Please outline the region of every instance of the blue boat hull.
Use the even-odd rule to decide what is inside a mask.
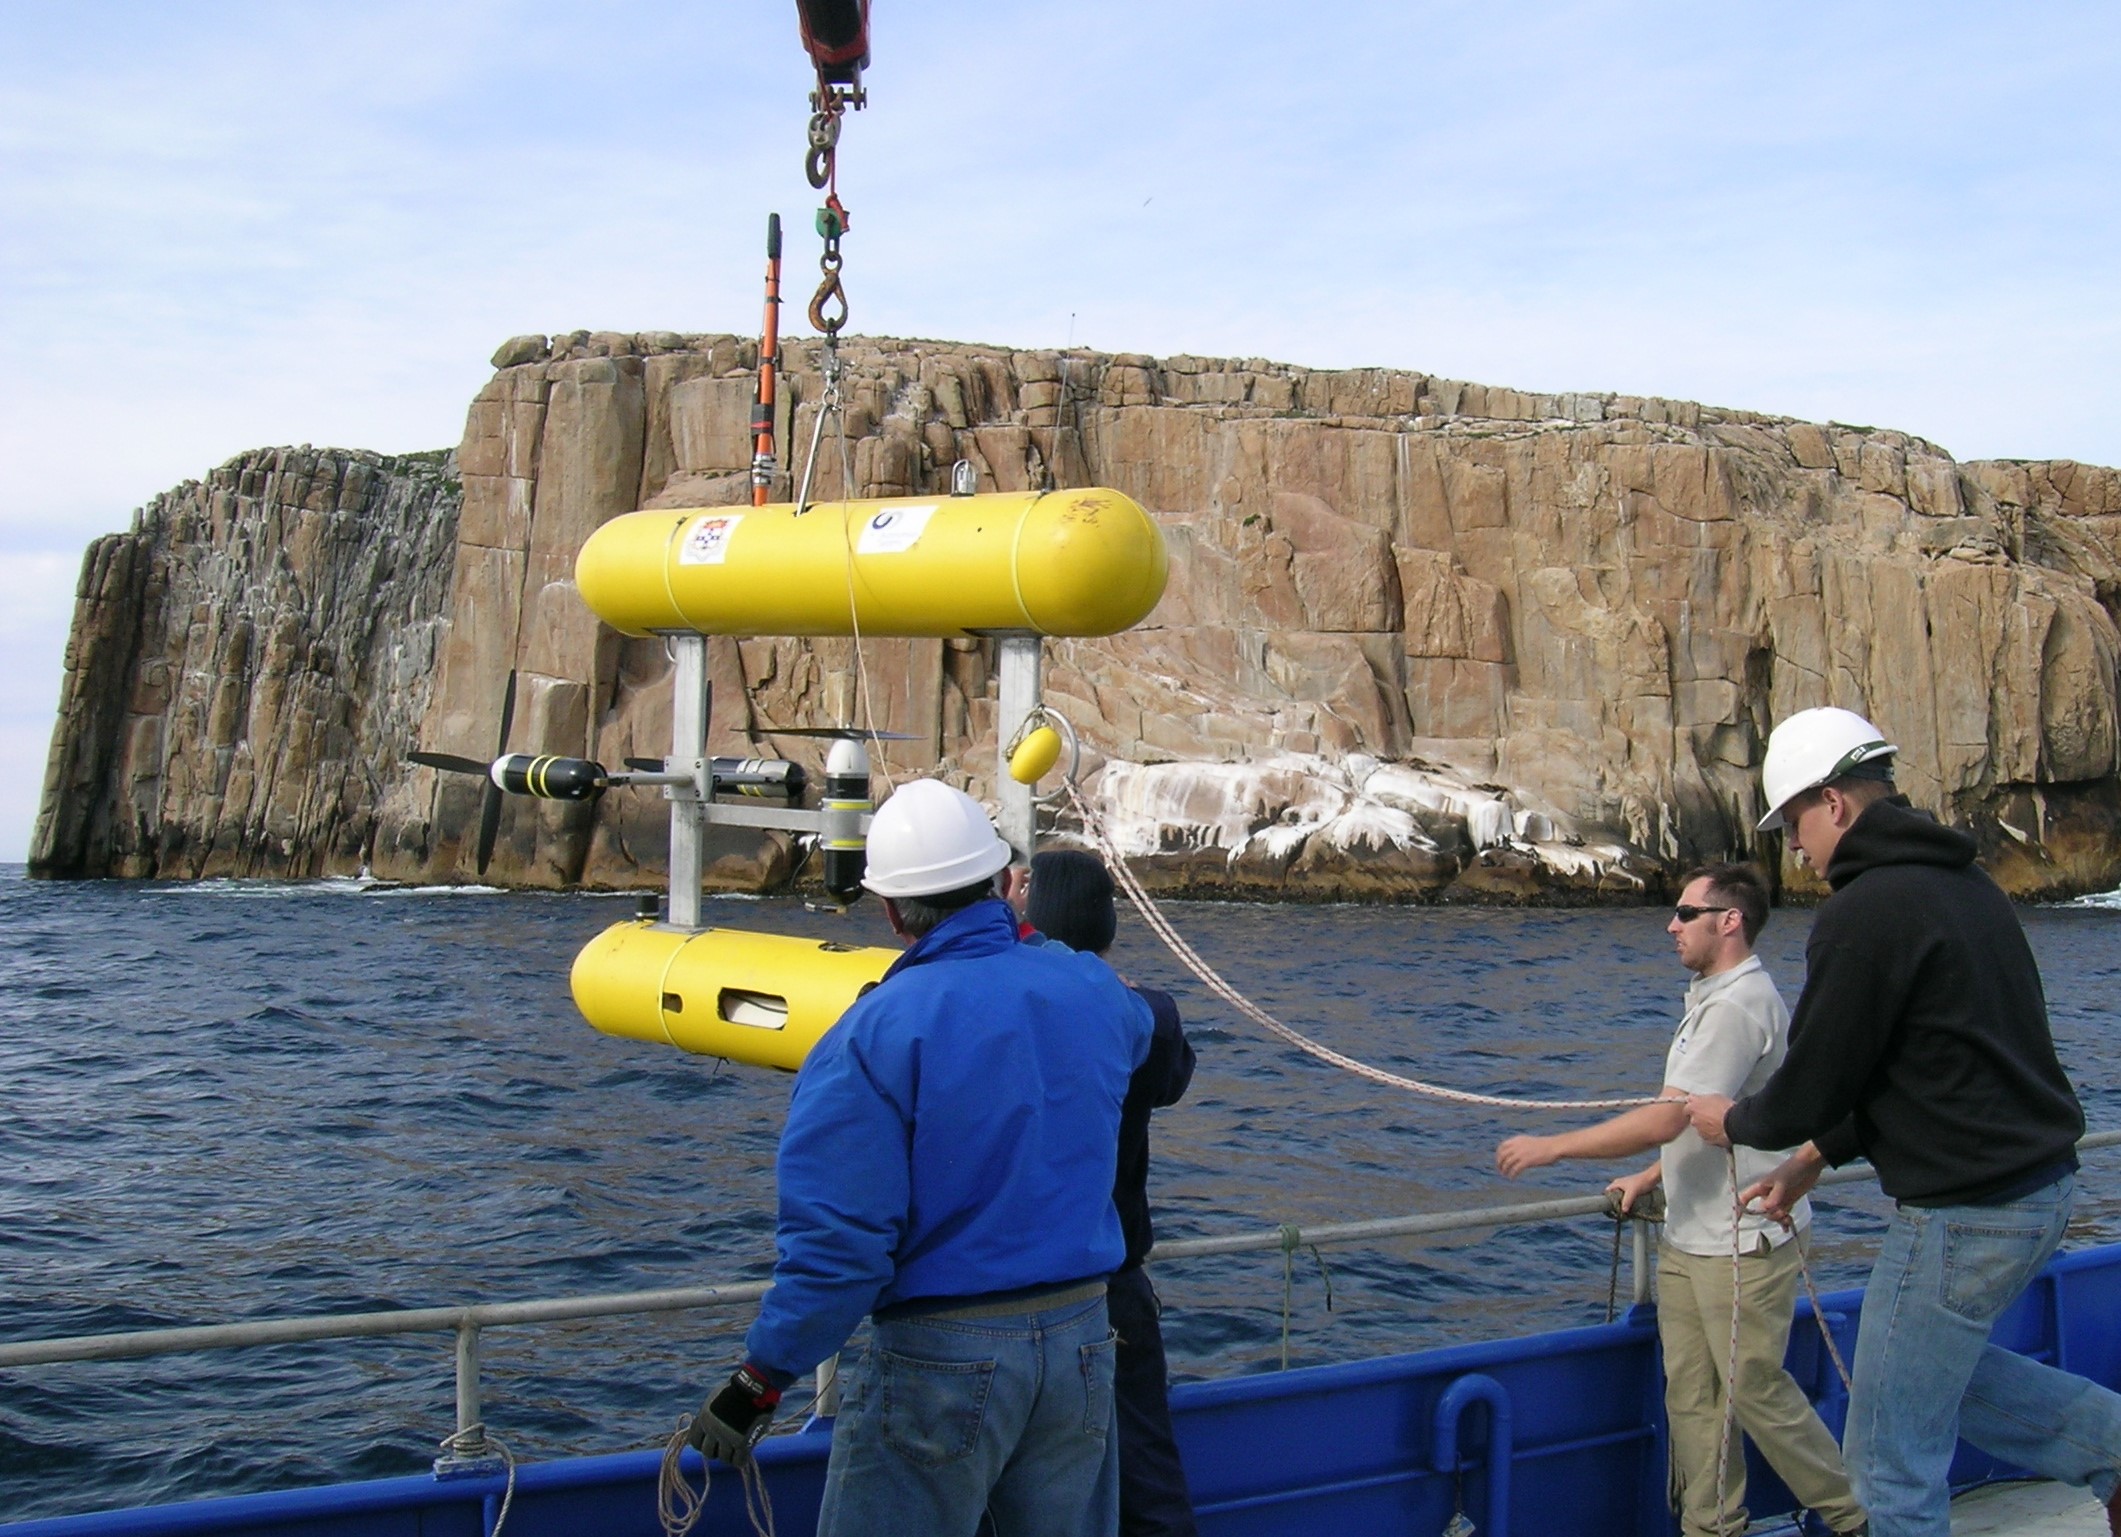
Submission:
[[[1634,1537],[1673,1529],[1666,1507],[1662,1409],[1654,1321],[1646,1307],[1611,1325],[1181,1386],[1173,1392],[1174,1418],[1205,1537],[1282,1537],[1298,1531],[1439,1531],[1461,1503],[1481,1533],[1545,1537]],[[189,1537],[225,1533],[262,1537],[485,1537],[504,1489],[500,1476],[442,1480],[418,1476],[2,1525],[3,1537]],[[2121,1244],[2060,1256],[1995,1329],[1995,1343],[2121,1389]],[[530,1464],[519,1471],[506,1537],[661,1537],[654,1494],[660,1454],[639,1452]],[[815,1525],[830,1434],[823,1429],[771,1440],[759,1452],[781,1537],[807,1537]],[[1791,1370],[1838,1433],[1847,1401],[1803,1303],[1789,1355]],[[746,1537],[750,1530],[735,1477],[718,1476],[699,1537]],[[1779,1480],[1754,1461],[1748,1503],[1756,1519],[1793,1508]],[[1845,1357],[1853,1351],[1860,1291],[1825,1296],[1827,1317]],[[1962,1444],[1952,1478],[1962,1486],[2015,1472]]]

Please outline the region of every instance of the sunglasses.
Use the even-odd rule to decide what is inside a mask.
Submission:
[[[1674,910],[1677,919],[1683,923],[1689,923],[1709,913],[1720,913],[1736,910],[1728,906],[1698,906],[1686,904],[1678,904]]]

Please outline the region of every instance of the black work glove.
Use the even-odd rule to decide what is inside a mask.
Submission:
[[[737,1369],[726,1386],[709,1399],[695,1417],[685,1437],[688,1445],[734,1466],[749,1458],[753,1446],[764,1435],[782,1396],[762,1368],[748,1362]]]

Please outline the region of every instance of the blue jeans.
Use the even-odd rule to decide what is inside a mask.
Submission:
[[[991,1513],[997,1537],[1112,1537],[1118,1517],[1116,1438],[1112,1434],[1114,1341],[1103,1296],[1042,1312],[979,1319],[905,1318],[875,1323],[871,1347],[849,1377],[833,1432],[818,1537],[973,1537],[984,1513]]]
[[[1950,1537],[1948,1472],[1958,1439],[2043,1476],[2090,1488],[2105,1501],[2121,1476],[2121,1394],[1989,1344],[1992,1325],[2041,1270],[2065,1232],[2075,1183],[2067,1176],[2019,1200],[1995,1205],[1897,1209],[1866,1286],[1843,1455],[1856,1493],[1868,1511],[1874,1537]]]

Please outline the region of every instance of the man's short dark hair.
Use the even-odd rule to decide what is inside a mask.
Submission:
[[[1111,947],[1117,930],[1113,880],[1101,858],[1087,851],[1062,849],[1040,852],[1031,861],[1031,880],[1025,915],[1027,921],[1044,935],[1079,952],[1102,954]]]
[[[1708,895],[1713,903],[1733,908],[1739,913],[1745,941],[1750,946],[1764,927],[1769,913],[1769,892],[1765,878],[1757,867],[1749,863],[1716,862],[1694,867],[1681,880],[1681,892],[1698,880],[1707,880],[1709,887]]]
[[[1820,788],[1833,788],[1856,803],[1859,808],[1866,807],[1875,801],[1896,793],[1891,759],[1882,759],[1857,765]]]
[[[1883,759],[1859,765],[1823,784],[1806,789],[1791,797],[1784,807],[1785,824],[1793,823],[1797,814],[1817,803],[1824,789],[1833,789],[1849,800],[1859,813],[1875,802],[1898,793],[1890,760]]]
[[[949,891],[916,897],[900,896],[890,899],[897,914],[899,926],[908,936],[917,939],[925,935],[953,913],[994,895],[993,880],[991,876],[972,884]]]

